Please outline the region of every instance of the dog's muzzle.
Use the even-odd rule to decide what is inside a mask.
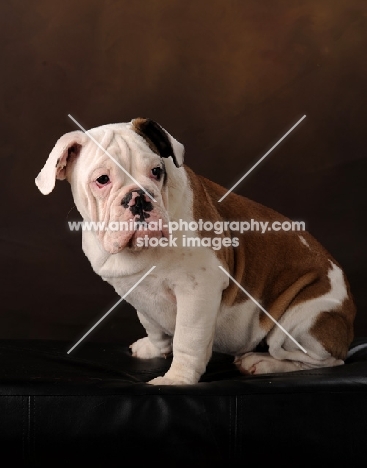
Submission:
[[[122,206],[127,209],[129,208],[132,214],[137,217],[134,219],[138,222],[143,222],[150,217],[149,212],[153,210],[153,206],[151,200],[145,192],[141,189],[133,189],[124,196],[121,202]]]

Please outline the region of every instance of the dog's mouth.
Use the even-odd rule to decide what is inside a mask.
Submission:
[[[110,220],[117,225],[117,230],[109,230],[102,232],[100,239],[105,250],[112,254],[120,253],[123,249],[128,249],[132,251],[138,251],[150,247],[158,246],[159,240],[163,237],[169,238],[168,225],[168,217],[165,208],[158,202],[153,205],[152,201],[145,191],[138,189],[133,189],[124,195],[122,199],[112,207]]]
[[[155,232],[153,236],[146,233],[143,233],[139,231],[135,231],[132,235],[125,248],[135,252],[143,250],[151,247],[151,243],[150,239],[157,239],[157,245],[161,238],[169,237],[161,231]],[[153,244],[156,245],[156,243]]]
[[[160,239],[165,238],[169,239],[169,234],[168,225],[161,213],[157,214],[155,210],[149,213],[149,217],[142,218],[138,217],[132,218],[128,221],[124,221],[121,223],[126,223],[123,230],[120,229],[115,231],[109,231],[102,233],[101,241],[105,250],[112,254],[118,253],[125,249],[129,249],[131,251],[140,251],[150,247],[156,247],[160,245]]]
[[[168,238],[168,234],[164,231],[142,231],[134,231],[129,234],[129,236],[110,236],[106,236],[104,243],[104,247],[106,251],[112,254],[116,254],[126,249],[136,252],[152,247],[158,247],[160,239],[164,238]],[[155,242],[152,241],[153,237],[157,241]]]

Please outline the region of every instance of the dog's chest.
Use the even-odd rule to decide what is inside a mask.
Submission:
[[[149,275],[134,289],[126,296],[126,301],[130,303],[139,313],[145,316],[148,320],[162,329],[168,334],[174,335],[177,307],[175,296],[169,286],[165,283],[165,279],[153,273]],[[136,284],[139,278],[134,275],[132,277],[112,278],[106,279],[114,288],[118,294],[122,297]]]

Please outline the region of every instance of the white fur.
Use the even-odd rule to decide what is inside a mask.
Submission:
[[[247,352],[253,349],[266,335],[266,331],[261,327],[259,322],[260,310],[252,300],[249,299],[244,302],[230,307],[222,304],[220,311],[218,316],[214,342],[214,350],[225,353],[235,355]]]

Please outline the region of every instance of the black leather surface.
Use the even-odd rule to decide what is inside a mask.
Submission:
[[[169,466],[223,466],[228,463],[259,464],[281,462],[283,466],[309,466],[317,461],[325,466],[363,466],[367,436],[367,338],[355,339],[346,365],[335,368],[260,376],[243,376],[232,366],[232,358],[218,354],[214,355],[201,382],[197,385],[160,387],[146,385],[146,381],[165,372],[170,363],[170,359],[138,360],[130,356],[127,345],[84,343],[67,356],[71,343],[30,340],[26,341],[0,341],[0,449],[3,457],[11,457],[12,466],[60,467],[65,466],[142,466],[153,461]]]

